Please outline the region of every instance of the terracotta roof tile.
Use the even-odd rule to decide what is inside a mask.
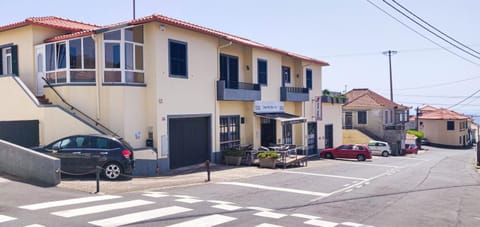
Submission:
[[[320,60],[304,56],[286,51],[267,46],[263,44],[244,38],[219,31],[172,18],[157,14],[129,21],[113,24],[94,29],[97,31],[101,29],[116,28],[114,27],[123,26],[136,25],[143,24],[151,22],[157,22],[178,27],[189,30],[201,33],[229,41],[235,43],[252,47],[271,51],[301,59],[307,61],[319,64],[323,66],[328,66],[328,63]],[[79,34],[75,33],[66,35],[58,36],[45,40],[45,42],[51,42],[74,38],[86,35],[93,34],[89,32],[81,31],[85,34]]]
[[[419,118],[420,119],[441,120],[468,120],[471,118],[469,117],[461,114],[454,111],[443,108],[438,109],[423,113],[422,114]]]
[[[397,107],[399,109],[409,109],[409,107],[393,102],[374,92],[365,88],[360,89],[354,89],[350,91],[346,94],[347,98],[349,101],[343,106],[348,107],[386,107],[393,108]]]
[[[72,20],[59,17],[49,16],[47,17],[34,17],[28,18],[23,21],[7,25],[0,26],[0,32],[17,28],[29,25],[37,25],[42,26],[49,27],[70,32],[78,32],[87,30],[91,30],[99,28],[99,26],[85,23]]]

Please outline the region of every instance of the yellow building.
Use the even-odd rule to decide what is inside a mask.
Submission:
[[[308,147],[314,152],[322,146],[317,144],[324,136],[324,123],[321,119],[322,67],[329,66],[326,62],[277,49],[243,38],[156,14],[151,16],[109,26],[98,26],[56,17],[29,18],[21,22],[0,27],[1,75],[14,75],[15,79],[9,78],[0,80],[0,86],[5,87],[4,91],[14,91],[47,99],[55,105],[42,104],[35,100],[12,103],[8,112],[0,111],[0,121],[25,120],[39,120],[39,142],[44,145],[59,137],[75,133],[92,133],[99,132],[121,136],[136,148],[151,146],[157,151],[161,172],[210,160],[220,163],[221,151],[239,145],[250,144],[254,147],[267,146],[274,144],[293,144]],[[53,119],[45,117],[52,108],[63,113]],[[36,114],[17,118],[19,111],[29,111]],[[335,130],[335,138],[341,138],[341,130]],[[71,119],[77,119],[81,126],[74,126]],[[18,81],[21,88],[16,87],[12,80]]]

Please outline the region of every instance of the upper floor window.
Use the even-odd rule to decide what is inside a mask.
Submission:
[[[367,124],[367,112],[365,111],[360,111],[356,112],[358,113],[358,124]]]
[[[18,76],[18,66],[17,45],[12,45],[14,46],[0,47],[0,75],[9,75],[13,74]]]
[[[313,85],[312,70],[310,69],[306,69],[306,87],[311,90],[313,86],[311,85]]]
[[[258,84],[265,85],[267,85],[267,60],[262,59],[258,59],[257,61],[258,69]]]
[[[282,66],[282,86],[285,86],[286,83],[290,83],[291,81],[291,74],[290,67],[286,66]]]
[[[453,121],[447,121],[447,130],[455,130],[455,122]]]
[[[188,78],[187,61],[187,43],[179,41],[173,40],[169,40],[169,64],[170,76],[173,77]]]
[[[79,39],[69,40],[69,44],[70,76],[70,82],[96,82],[95,71],[96,66],[95,59],[95,47],[94,40],[90,37],[86,37]]]
[[[238,57],[224,54],[220,54],[220,80],[226,81],[225,82],[226,89],[227,88],[238,88],[239,76],[239,64]]]
[[[66,68],[67,54],[66,41],[55,43],[47,44],[45,48],[46,50],[46,74],[47,80],[51,83],[67,83],[67,73]]]
[[[143,26],[137,26],[104,33],[104,83],[144,83],[144,70],[143,47],[144,39],[143,30]]]

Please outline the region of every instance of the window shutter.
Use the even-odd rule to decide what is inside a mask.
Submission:
[[[12,73],[17,76],[19,76],[18,59],[18,49],[17,45],[13,45],[15,46],[11,46],[12,60]]]
[[[4,49],[0,48],[0,75],[3,75],[3,50]]]

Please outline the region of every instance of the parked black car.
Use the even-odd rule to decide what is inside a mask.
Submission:
[[[59,158],[61,161],[61,171],[67,174],[79,174],[79,175],[95,173],[96,166],[102,167],[104,176],[111,180],[117,179],[123,174],[130,175],[133,170],[135,161],[134,160],[133,150],[127,142],[120,138],[103,135],[74,135],[57,140],[43,147],[31,148],[34,150]]]

